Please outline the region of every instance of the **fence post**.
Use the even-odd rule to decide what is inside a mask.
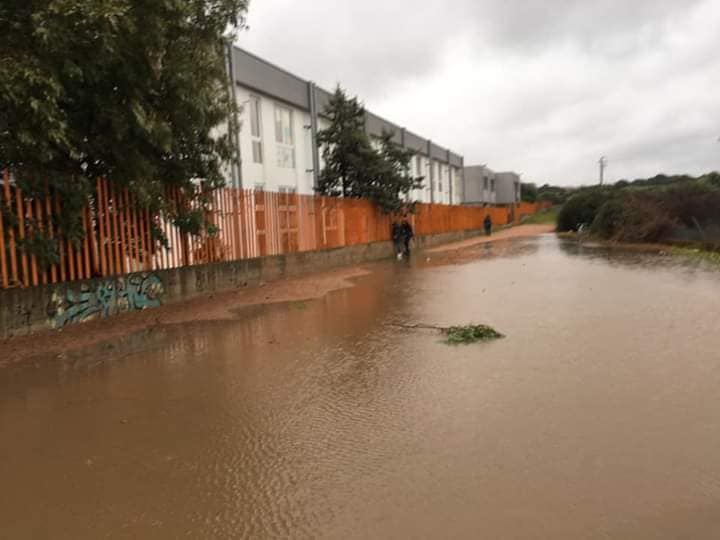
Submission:
[[[2,190],[0,190],[0,270],[2,274],[2,284],[3,288],[8,288],[8,277],[5,247],[4,219],[3,215],[3,211]],[[2,180],[4,186],[5,182],[6,170],[4,170]]]

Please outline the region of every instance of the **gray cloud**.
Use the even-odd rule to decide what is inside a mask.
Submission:
[[[458,0],[444,4],[397,0],[354,2],[316,0],[312,3],[297,3],[290,0],[260,0],[250,5],[250,30],[241,36],[238,44],[328,88],[338,82],[365,100],[370,109],[401,125],[463,153],[467,163],[488,162],[492,168],[521,170],[528,179],[566,183],[588,182],[596,178],[596,160],[602,153],[611,157],[611,178],[650,176],[659,172],[698,172],[720,168],[720,145],[714,142],[720,134],[720,101],[716,97],[720,82],[720,35],[716,30],[720,21],[720,3],[715,0],[598,0],[594,1]]]

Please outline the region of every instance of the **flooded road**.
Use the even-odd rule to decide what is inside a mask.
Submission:
[[[720,272],[667,257],[604,251],[545,237],[481,245],[460,253],[432,254],[430,262],[380,264],[353,286],[316,300],[243,310],[232,320],[165,327],[86,356],[0,369],[0,539],[194,538],[631,538],[635,539],[720,538]],[[399,329],[395,323],[445,325],[487,322],[508,337],[485,345],[447,347],[433,331]]]

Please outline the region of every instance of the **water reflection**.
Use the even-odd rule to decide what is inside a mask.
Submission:
[[[703,267],[689,267],[649,255],[590,249],[547,237],[487,244],[463,254],[443,254],[405,264],[380,264],[353,288],[334,292],[322,299],[246,309],[236,313],[238,319],[158,328],[78,357],[0,371],[0,473],[7,495],[0,505],[1,538],[323,537],[328,538],[712,538],[720,525],[715,508],[720,497],[720,416],[715,405],[720,379],[720,304],[717,300],[719,273]],[[477,347],[445,347],[435,332],[400,330],[389,324],[396,321],[442,324],[489,322],[509,338]]]

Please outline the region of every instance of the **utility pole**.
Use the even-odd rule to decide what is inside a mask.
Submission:
[[[600,185],[602,186],[604,183],[604,175],[607,164],[608,161],[606,156],[601,156],[600,161],[599,159],[600,175]]]

